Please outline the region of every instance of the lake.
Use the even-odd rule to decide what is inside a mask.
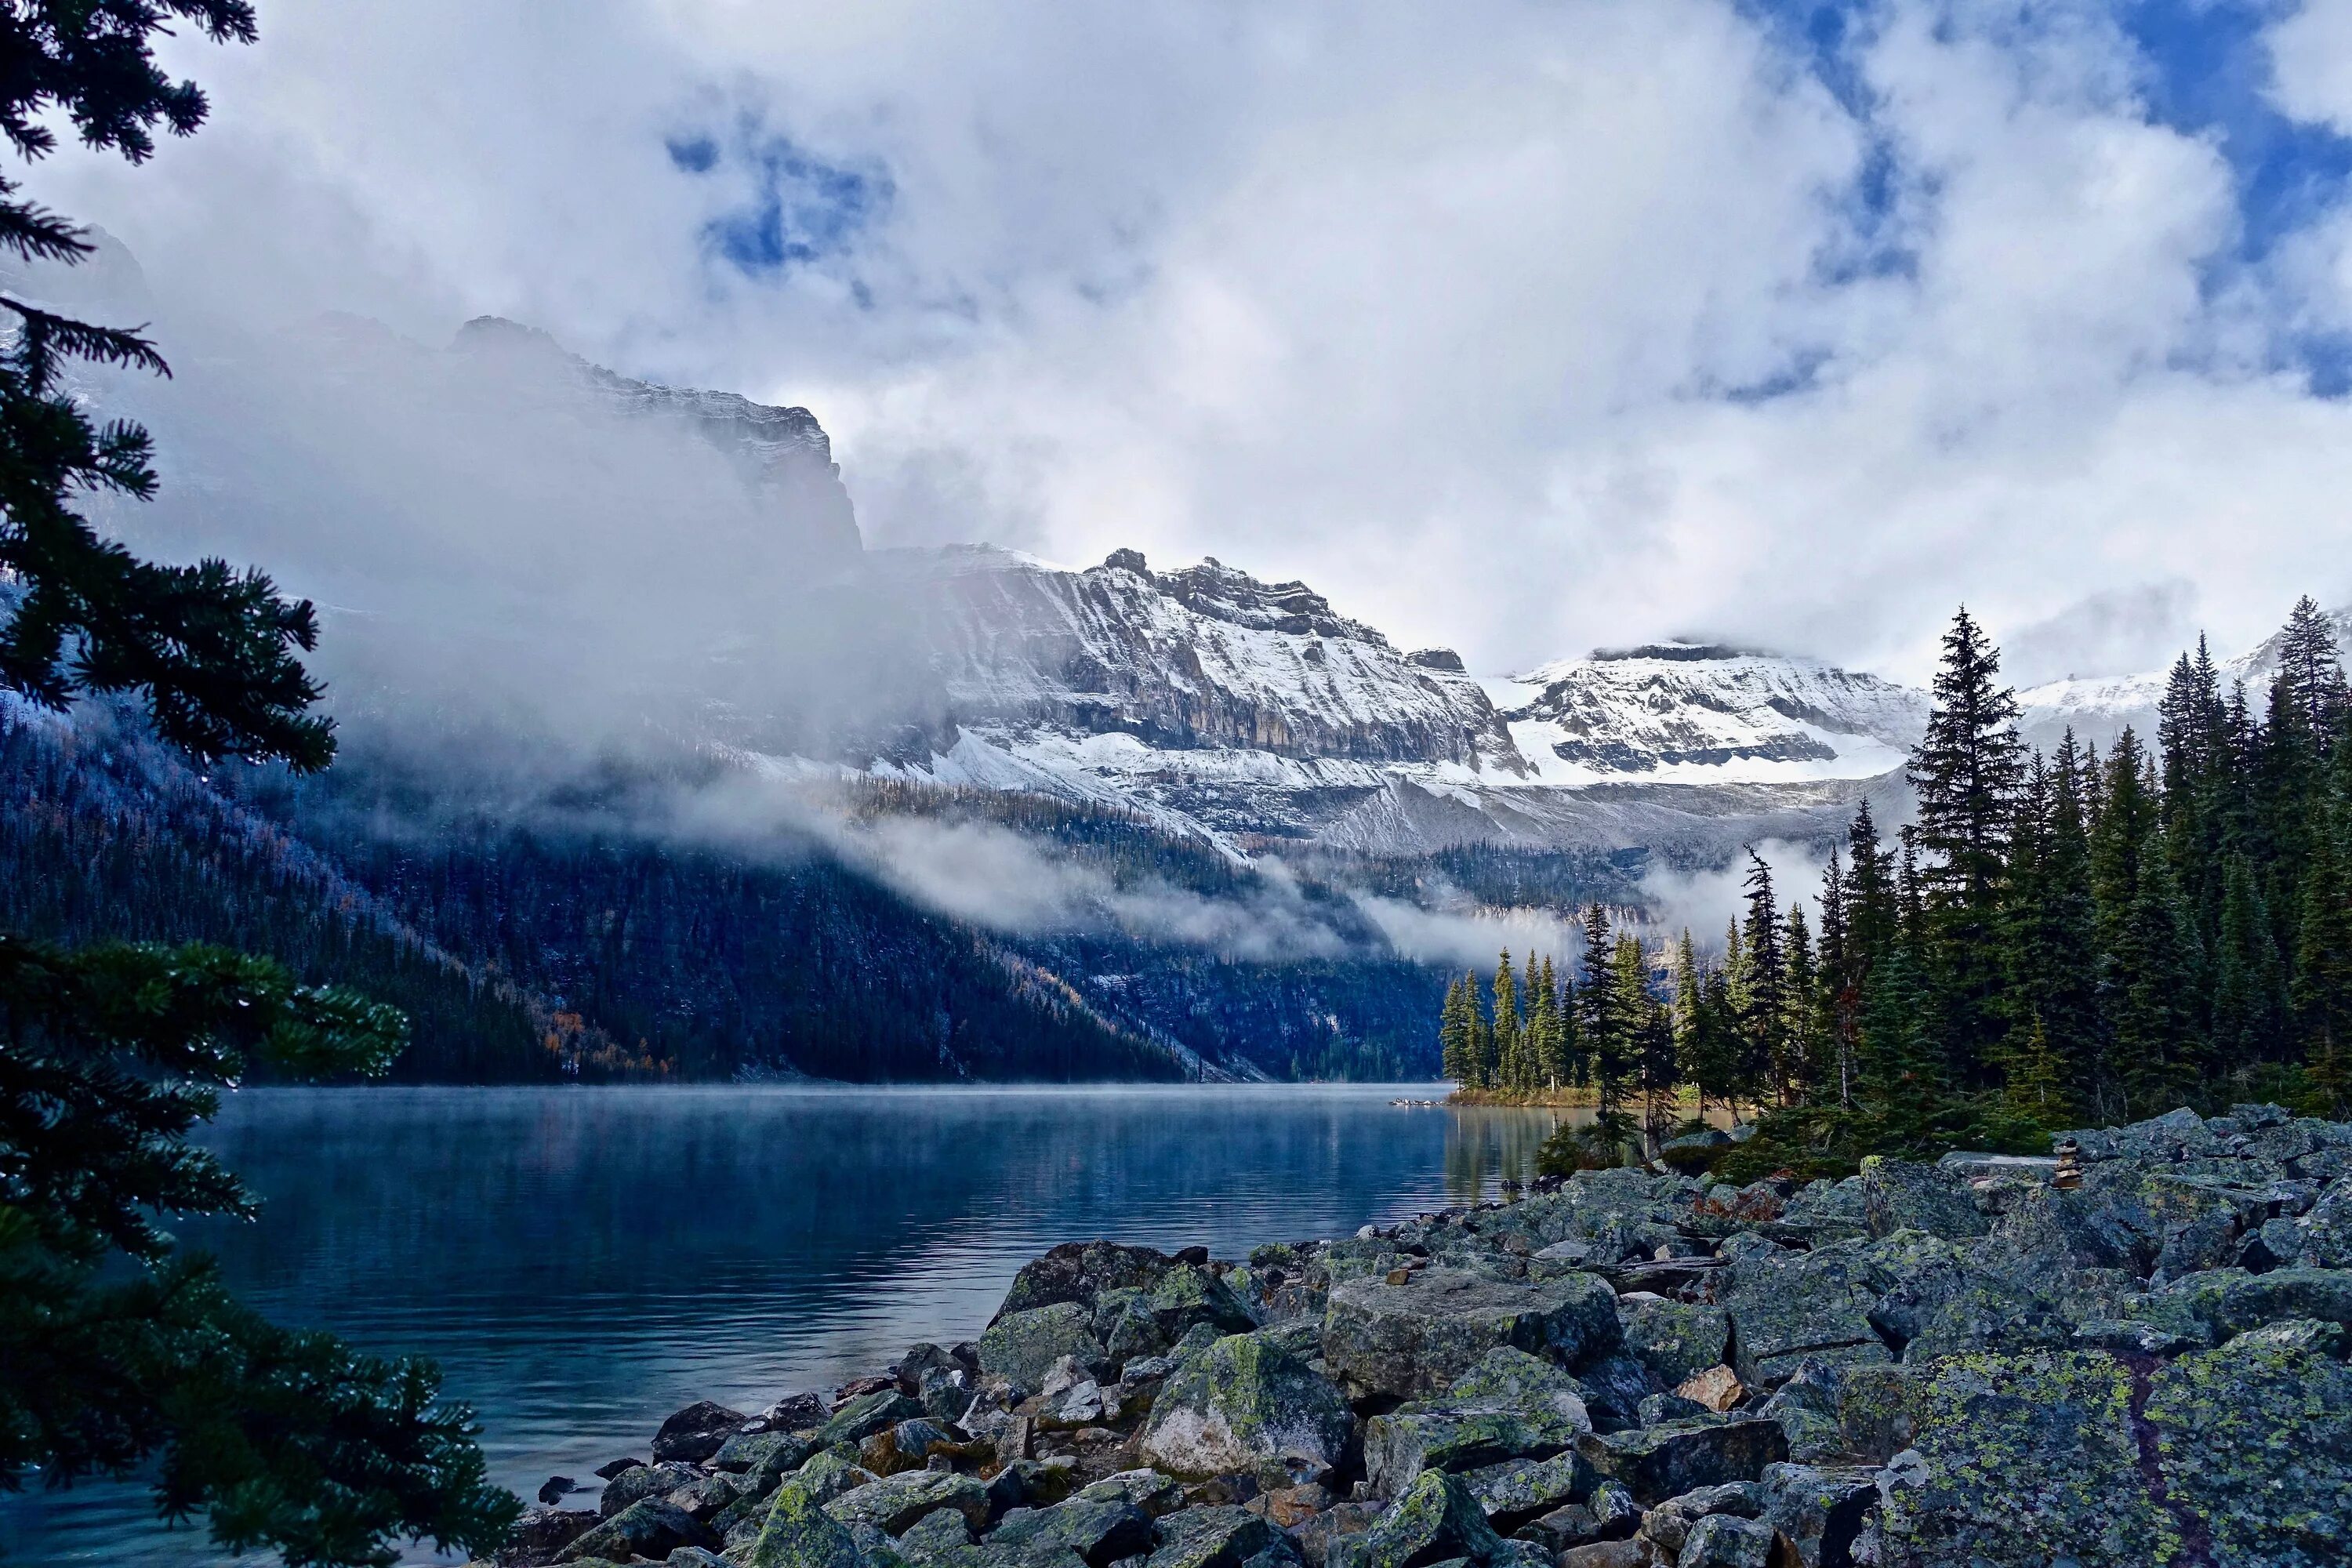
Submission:
[[[528,1499],[551,1473],[583,1479],[606,1459],[646,1453],[652,1430],[669,1411],[705,1396],[753,1411],[793,1389],[826,1389],[893,1361],[911,1342],[976,1338],[1022,1263],[1058,1242],[1100,1237],[1236,1257],[1260,1242],[1342,1235],[1364,1225],[1492,1195],[1503,1174],[1529,1175],[1537,1144],[1570,1111],[1398,1107],[1391,1100],[1442,1093],[1432,1085],[882,1089],[725,1087],[249,1090],[234,1096],[206,1139],[266,1201],[257,1224],[186,1227],[187,1240],[218,1252],[230,1283],[278,1321],[331,1328],[368,1349],[428,1354],[441,1363],[448,1394],[476,1405],[493,1476]],[[143,1490],[104,1485],[0,1505],[0,1556],[24,1563],[195,1563],[220,1561],[199,1530],[159,1531]]]

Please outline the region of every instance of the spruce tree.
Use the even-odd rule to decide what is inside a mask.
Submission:
[[[1822,992],[1811,938],[1801,900],[1792,900],[1788,910],[1784,943],[1787,974],[1787,1016],[1783,1029],[1785,1060],[1780,1075],[1790,1102],[1811,1101],[1820,1087],[1822,1047]]]
[[[1741,1074],[1747,1083],[1785,1103],[1792,1097],[1788,1078],[1790,994],[1788,962],[1769,867],[1750,848],[1746,889],[1748,910],[1741,931],[1746,960],[1746,1011],[1741,1021],[1744,1047]]]
[[[2008,1022],[2002,1015],[1999,935],[2006,858],[2023,766],[2014,695],[1998,683],[1999,654],[1963,607],[1945,637],[1926,733],[1912,755],[1907,775],[1916,796],[1916,822],[1906,848],[1915,852],[1928,975],[1937,995],[1936,1014],[1944,1047],[1963,1083],[1986,1079]]]
[[[2297,951],[2292,994],[2294,1026],[2301,1051],[2332,1112],[2342,1111],[2347,1065],[2352,1065],[2352,868],[2347,868],[2343,808],[2334,805],[2313,826],[2303,881]]]
[[[1440,1024],[1441,1069],[1444,1076],[1465,1089],[1482,1087],[1473,1080],[1476,1064],[1474,1052],[1475,1030],[1470,1014],[1475,1005],[1468,975],[1450,982],[1444,1000]]]
[[[1583,973],[1579,988],[1579,1037],[1589,1058],[1597,1102],[1596,1121],[1588,1130],[1590,1146],[1603,1163],[1616,1163],[1633,1129],[1625,1106],[1633,1076],[1634,1024],[1618,981],[1615,948],[1606,910],[1596,900],[1587,905],[1583,923]]]
[[[1496,1086],[1513,1092],[1524,1088],[1523,1043],[1517,978],[1508,950],[1501,952],[1493,984],[1492,1033]]]
[[[2105,765],[2105,809],[2091,837],[2091,883],[2103,960],[2100,976],[2102,1010],[2108,1026],[2112,1075],[2123,1085],[2129,1110],[2142,1114],[2166,1109],[2189,1089],[2195,1077],[2189,999],[2190,963],[2178,901],[2159,839],[2160,786],[2131,729],[2119,735]]]
[[[2245,854],[2231,852],[2224,858],[2224,894],[2216,933],[2210,1023],[2212,1051],[2219,1071],[2238,1073],[2261,1063],[2286,1061],[2293,1042],[2286,973],[2255,875]]]
[[[2033,1051],[2047,1053],[2070,1100],[2098,1104],[2105,1056],[2098,990],[2098,944],[2090,886],[2089,845],[2083,817],[2079,758],[2071,729],[2063,736],[2053,762],[2034,758],[2022,804],[2010,872],[2004,926],[2006,994],[2012,1047],[2004,1057],[2004,1071],[2017,1071],[2015,1047],[2031,1030],[2041,1034]]]
[[[275,963],[206,948],[95,947],[67,952],[0,932],[0,1489],[148,1474],[167,1519],[203,1513],[225,1550],[270,1549],[290,1565],[391,1563],[397,1537],[487,1554],[501,1545],[520,1505],[486,1481],[469,1411],[438,1403],[438,1375],[428,1363],[359,1355],[332,1336],[277,1329],[228,1293],[208,1258],[182,1249],[157,1222],[167,1215],[250,1215],[253,1201],[227,1170],[186,1140],[255,1062],[291,1078],[383,1072],[405,1035],[401,1016],[344,993],[299,986]],[[156,348],[136,331],[89,323],[0,292],[15,330],[0,346],[0,578],[10,589],[0,626],[0,689],[55,710],[87,694],[135,697],[155,735],[202,761],[237,756],[315,772],[333,756],[332,724],[311,709],[322,692],[300,662],[317,640],[312,605],[282,598],[268,576],[214,559],[176,566],[145,561],[91,526],[77,509],[85,494],[146,500],[159,488],[148,434],[130,422],[94,423],[71,370],[78,360],[169,374]],[[151,44],[181,22],[214,43],[252,42],[257,22],[247,0],[17,0],[0,10],[0,131],[22,160],[46,157],[68,125],[87,149],[144,163],[163,132],[191,135],[208,114],[202,90],[163,73]],[[21,261],[73,265],[92,252],[85,234],[0,175],[0,245]]]

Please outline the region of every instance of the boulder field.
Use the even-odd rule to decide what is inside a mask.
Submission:
[[[1588,1172],[1515,1203],[1440,1212],[1342,1239],[1261,1247],[1240,1261],[1100,1242],[1064,1245],[1024,1267],[977,1343],[914,1346],[897,1365],[823,1396],[799,1393],[753,1415],[700,1403],[664,1421],[645,1458],[606,1465],[598,1509],[533,1510],[500,1565],[667,1563],[669,1568],[1809,1568],[2318,1567],[2352,1562],[2352,1128],[2248,1105],[2208,1120],[2187,1111],[2059,1140],[2065,1160],[1952,1154],[1932,1166],[1874,1159],[1848,1180],[1729,1185],[1637,1168]]]

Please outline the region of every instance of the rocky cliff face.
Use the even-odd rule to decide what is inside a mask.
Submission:
[[[1085,571],[1062,571],[1013,552],[980,547],[900,552],[897,567],[919,600],[926,637],[960,722],[1005,727],[1048,725],[1074,734],[1131,737],[1159,750],[1239,749],[1292,760],[1449,763],[1516,776],[1524,769],[1486,694],[1447,656],[1406,657],[1372,628],[1334,614],[1327,601],[1299,583],[1266,584],[1214,561],[1160,574],[1130,550]]]
[[[836,563],[858,555],[862,546],[850,498],[832,455],[829,438],[814,413],[804,407],[768,405],[731,393],[674,387],[625,377],[568,353],[542,331],[493,315],[467,321],[456,336],[451,352],[480,361],[542,369],[552,379],[585,388],[612,409],[688,428],[730,459],[742,478],[819,563]]]
[[[1559,661],[1507,683],[1520,697],[1505,709],[1515,739],[1546,781],[1565,784],[1617,781],[1760,783],[1869,776],[1892,769],[1922,731],[1927,705],[1923,692],[1814,660],[1685,643],[1664,643]]]

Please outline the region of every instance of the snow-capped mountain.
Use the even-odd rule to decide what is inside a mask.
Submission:
[[[2129,675],[2063,679],[2020,690],[2021,731],[2030,744],[2050,751],[2069,728],[2081,740],[2105,749],[2127,726],[2150,744],[2156,738],[2159,706],[2169,679],[2168,668]],[[2225,694],[2234,683],[2242,683],[2254,711],[2262,711],[2280,665],[2282,634],[2274,634],[2251,650],[2218,662],[2219,681]],[[2327,613],[2339,652],[2352,659],[2352,605]]]
[[[1767,784],[1871,777],[1897,767],[1924,726],[1927,702],[1918,690],[1814,660],[1684,642],[1667,642],[1557,662],[1488,687],[1502,704],[1512,738],[1544,784],[1576,786],[1606,782]]]
[[[1559,662],[1518,679],[1475,680],[1450,649],[1403,652],[1300,583],[1265,584],[1214,560],[1160,573],[1130,550],[1078,571],[988,546],[875,552],[871,568],[908,588],[948,706],[929,753],[875,759],[874,771],[916,782],[1045,793],[1139,808],[1171,827],[1205,832],[1225,842],[1283,837],[1381,853],[1420,852],[1465,841],[1613,847],[1666,846],[1705,855],[1750,837],[1818,834],[1872,780],[1897,766],[1926,710],[1920,693],[1811,660],[1676,644]]]

